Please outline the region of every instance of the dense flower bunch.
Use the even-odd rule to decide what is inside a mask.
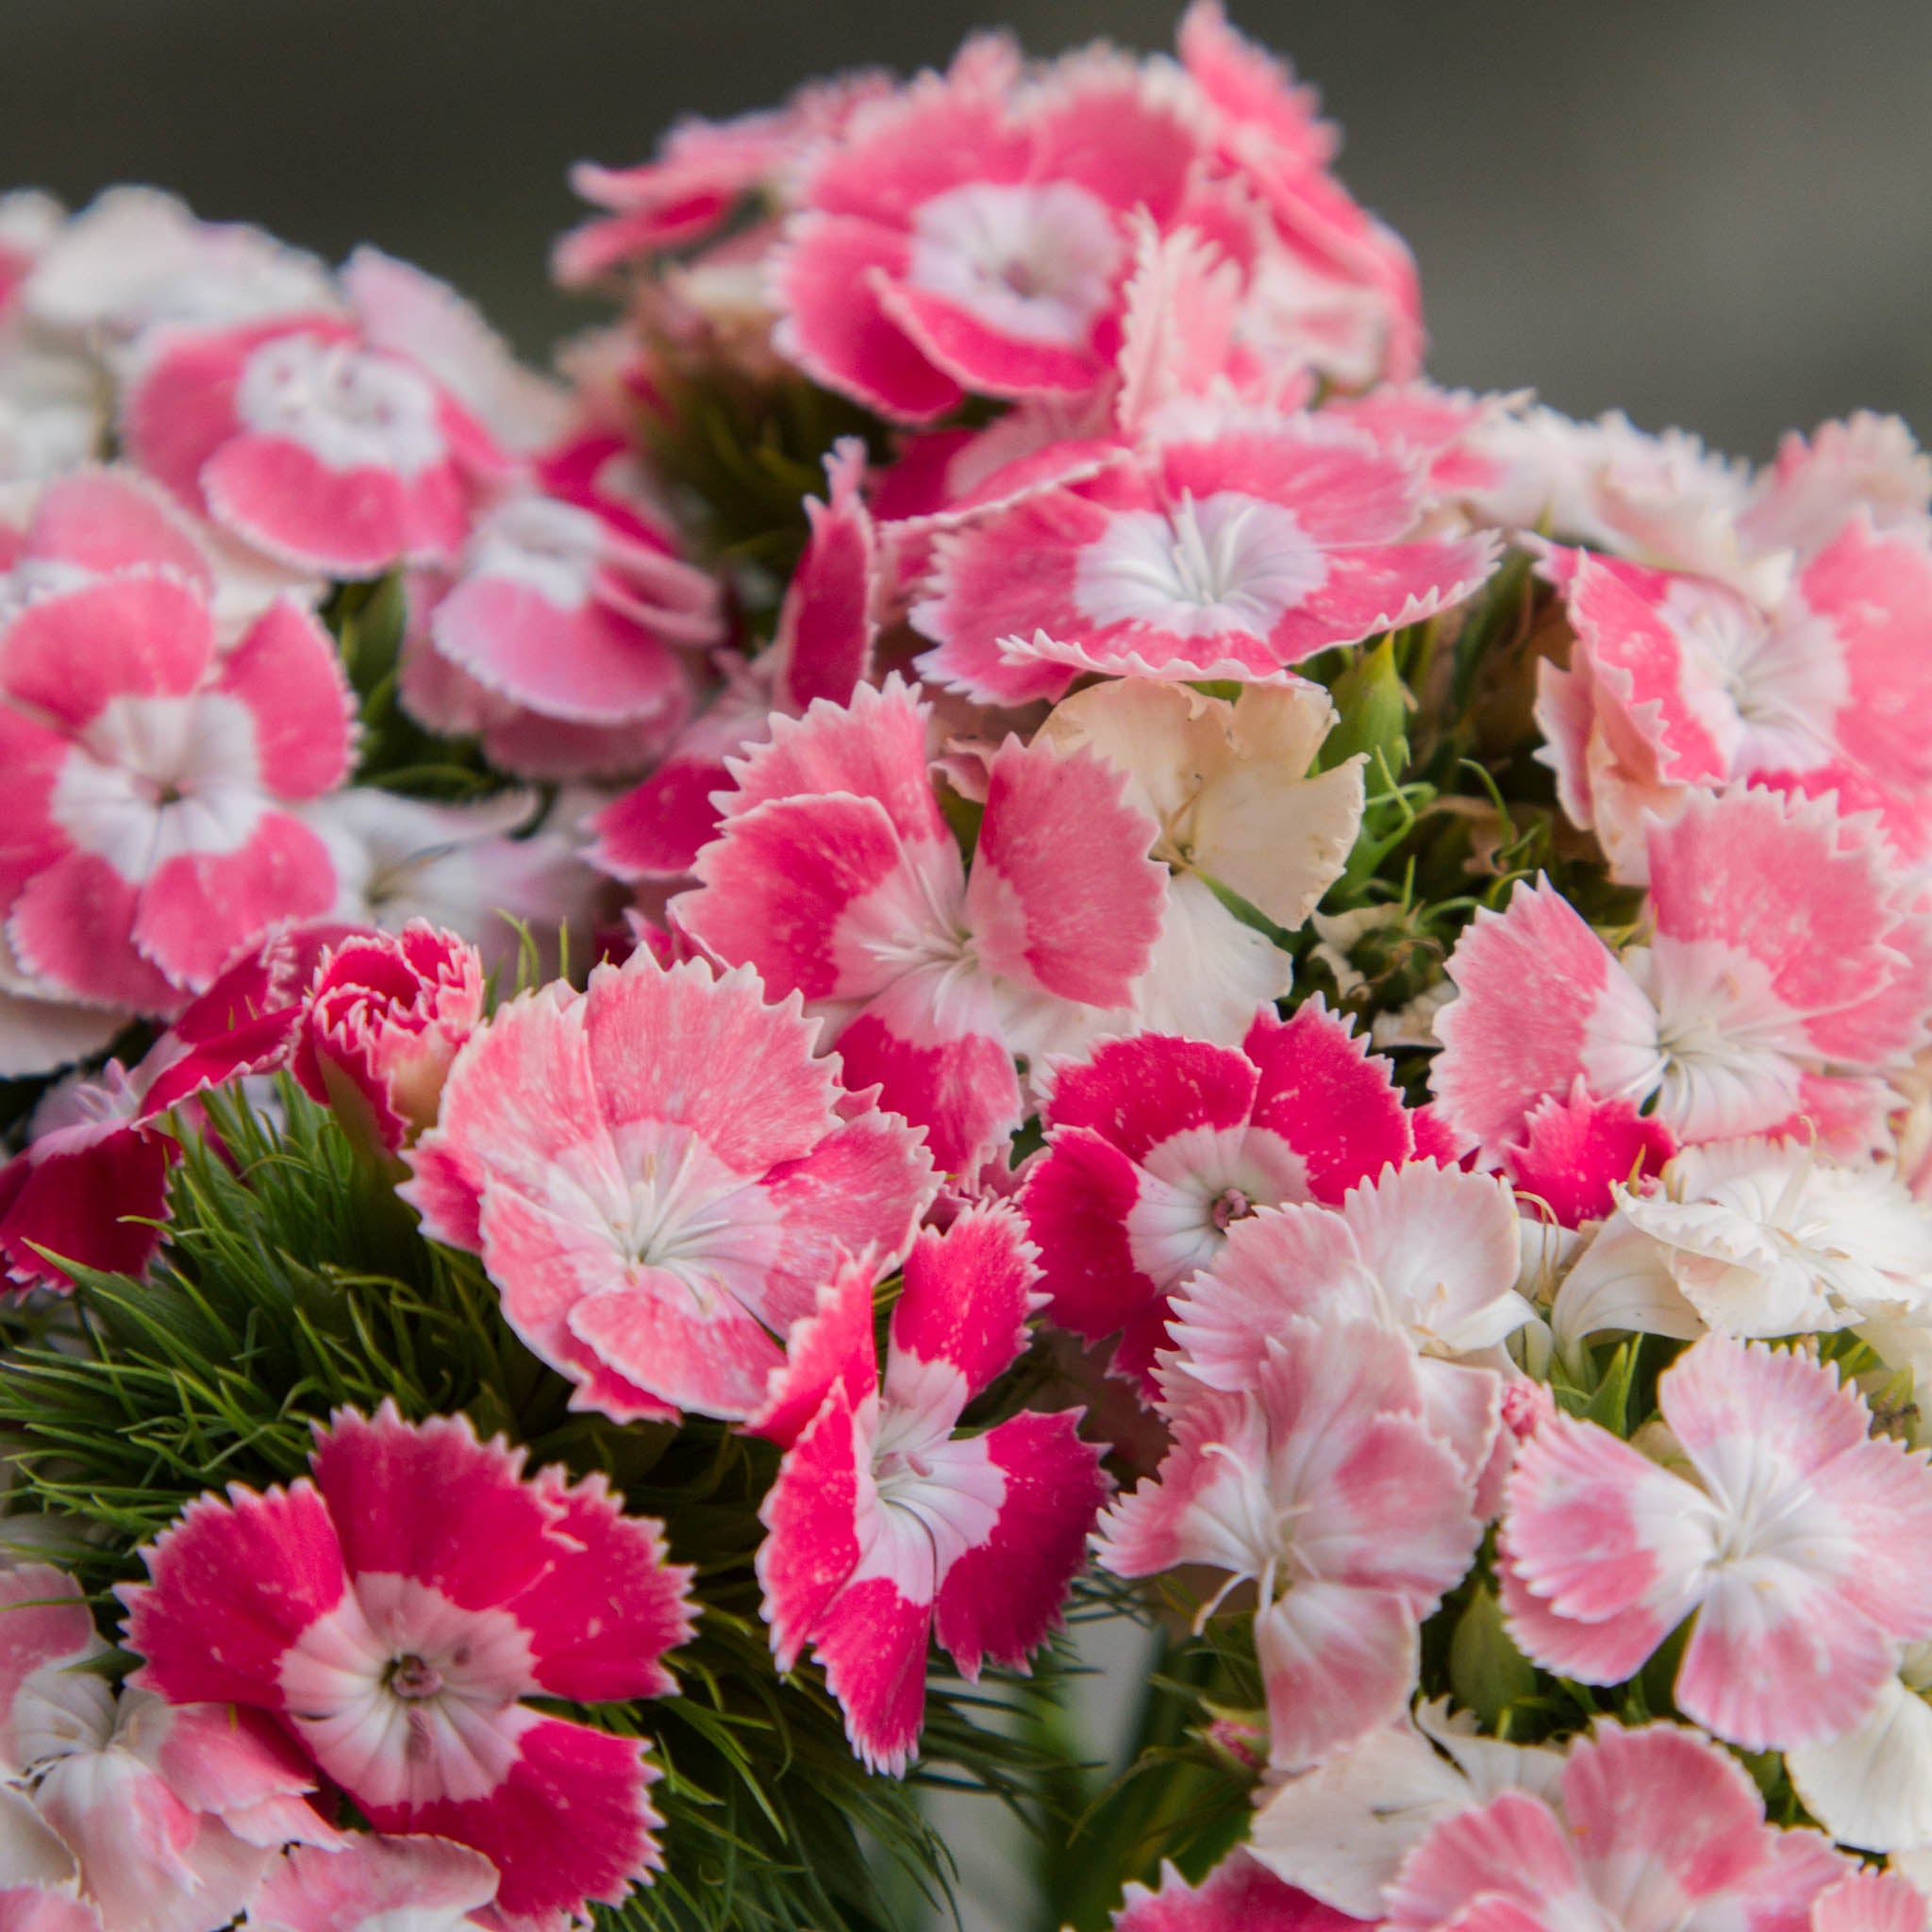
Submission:
[[[135,189],[71,215],[33,193],[0,200],[0,1926],[56,1932],[562,1932],[568,1924],[884,1928],[947,1882],[923,1786],[994,1792],[1033,1832],[1041,1931],[1919,1932],[1932,1906],[1932,467],[1895,420],[1831,422],[1754,471],[1670,435],[1431,385],[1409,255],[1341,185],[1313,95],[1198,0],[1169,59],[1093,48],[1041,65],[991,35],[913,81],[854,75],[732,123],[682,123],[641,166],[580,171],[596,216],[558,245],[558,277],[619,294],[620,317],[536,374],[441,283],[368,249],[341,269]],[[1111,1767],[1070,1718],[1083,1629],[1106,1615],[1144,1628],[1132,1732]]]

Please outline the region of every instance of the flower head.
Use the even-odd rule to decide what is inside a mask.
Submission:
[[[555,1466],[524,1480],[522,1452],[479,1441],[462,1417],[407,1424],[389,1403],[372,1419],[345,1409],[317,1432],[310,1474],[285,1490],[201,1497],[144,1553],[151,1582],[124,1589],[128,1643],[145,1659],[134,1681],[173,1700],[210,1699],[273,1714],[319,1772],[340,1786],[378,1830],[443,1837],[484,1853],[499,1871],[498,1910],[511,1927],[538,1926],[593,1899],[616,1904],[659,1862],[646,1787],[656,1776],[638,1741],[541,1712],[523,1700],[533,1695],[590,1704],[664,1694],[674,1683],[659,1658],[689,1635],[688,1572],[667,1564],[658,1524],[625,1515],[600,1475],[572,1485]],[[553,1821],[567,1808],[578,1826],[559,1837]]]

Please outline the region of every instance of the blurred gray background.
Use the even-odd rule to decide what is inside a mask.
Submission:
[[[1534,388],[1572,413],[1620,406],[1647,427],[1677,422],[1739,453],[1765,454],[1781,429],[1862,405],[1897,410],[1932,430],[1932,7],[1924,0],[1616,0],[1594,7],[1498,0],[1233,0],[1237,23],[1292,57],[1347,132],[1341,170],[1357,193],[1407,235],[1421,262],[1438,377],[1458,385]],[[1001,12],[1041,52],[1105,33],[1127,44],[1166,45],[1177,8],[1158,0],[0,0],[0,181],[42,184],[75,204],[115,179],[148,179],[182,192],[208,216],[249,218],[335,257],[364,237],[453,278],[532,353],[602,311],[546,288],[544,250],[575,215],[563,171],[574,158],[634,161],[678,112],[721,114],[774,100],[805,75],[870,59],[904,69],[943,59],[965,30]]]

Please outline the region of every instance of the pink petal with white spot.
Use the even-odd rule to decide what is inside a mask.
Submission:
[[[1591,1682],[1616,1682],[1632,1674],[1694,1605],[1700,1571],[1712,1554],[1712,1531],[1689,1505],[1691,1496],[1682,1481],[1596,1426],[1558,1415],[1545,1422],[1519,1450],[1507,1488],[1502,1535],[1504,1600],[1519,1641],[1545,1667]]]
[[[1505,1164],[1512,1183],[1530,1208],[1562,1226],[1574,1228],[1607,1217],[1615,1205],[1612,1188],[1657,1174],[1676,1149],[1675,1138],[1661,1122],[1640,1115],[1630,1099],[1598,1100],[1578,1078],[1567,1097],[1547,1096],[1526,1115],[1523,1139],[1506,1151]]]
[[[130,1681],[178,1703],[246,1701],[271,1710],[281,1707],[281,1661],[297,1635],[341,1602],[348,1586],[340,1541],[322,1495],[306,1480],[258,1495],[237,1487],[226,1504],[210,1494],[189,1504],[174,1524],[143,1551],[152,1582],[121,1587],[118,1592],[128,1612],[125,1626],[130,1645],[145,1660]]]
[[[433,1417],[420,1424],[406,1424],[391,1400],[370,1418],[349,1409],[338,1410],[327,1428],[318,1426],[311,1470],[340,1536],[343,1564],[353,1578],[368,1573],[401,1575],[433,1586],[454,1604],[474,1610],[517,1595],[541,1577],[554,1559],[553,1511],[522,1476],[524,1455],[498,1436],[483,1443],[466,1417]]]
[[[886,312],[879,297],[887,278],[903,273],[910,258],[907,239],[871,221],[808,210],[793,219],[772,264],[773,291],[783,315],[774,335],[775,347],[810,375],[895,422],[928,424],[962,401],[962,390],[954,378],[936,367]]]
[[[22,548],[23,559],[58,562],[97,575],[154,566],[187,579],[207,601],[212,601],[216,584],[205,551],[172,503],[148,481],[130,470],[100,467],[56,478],[36,499]]]
[[[849,1403],[855,1407],[876,1390],[878,1374],[874,1328],[874,1287],[877,1270],[872,1256],[845,1260],[820,1290],[816,1307],[794,1324],[786,1339],[785,1361],[772,1371],[763,1403],[746,1421],[744,1428],[789,1450],[810,1423],[834,1387],[842,1389]]]
[[[1316,1763],[1336,1749],[1384,1727],[1399,1716],[1416,1688],[1421,1659],[1417,1619],[1403,1596],[1310,1579],[1256,1616],[1255,1643],[1270,1713],[1270,1760],[1275,1767],[1297,1768]]]
[[[1361,1923],[1282,1882],[1242,1850],[1229,1854],[1196,1888],[1188,1886],[1169,1862],[1162,1865],[1158,1889],[1151,1891],[1136,1882],[1126,1885],[1123,1905],[1112,1920],[1113,1932],[1347,1932]],[[1188,16],[1190,23],[1208,9],[1204,0]]]
[[[254,722],[255,748],[264,788],[279,799],[311,799],[347,780],[354,737],[351,721],[354,701],[334,642],[316,618],[290,598],[275,602],[225,659],[214,688],[242,703]]]
[[[844,706],[868,675],[877,626],[873,615],[874,600],[881,589],[877,536],[860,493],[865,476],[864,445],[854,439],[842,439],[826,458],[827,498],[805,500],[810,533],[781,606],[772,648],[779,668],[774,691],[785,708],[801,711],[819,697]]]
[[[1304,1159],[1308,1195],[1327,1205],[1337,1205],[1350,1188],[1409,1158],[1413,1145],[1412,1128],[1388,1061],[1369,1052],[1367,1035],[1355,1036],[1350,1021],[1329,1013],[1319,994],[1284,1022],[1266,1009],[1258,1013],[1241,1046],[1258,1071],[1254,1124],[1276,1135]]]
[[[1767,549],[1792,547],[1808,558],[1823,550],[1860,510],[1878,531],[1922,526],[1932,499],[1932,466],[1918,448],[1907,425],[1897,417],[1860,411],[1843,421],[1825,421],[1807,438],[1793,430],[1781,438],[1774,464],[1759,477],[1752,503],[1740,519],[1740,531],[1753,543]]]
[[[886,1575],[846,1583],[821,1616],[813,1635],[814,1651],[845,1714],[846,1733],[855,1752],[869,1770],[902,1776],[915,1751],[923,1721],[927,1655],[932,1618],[931,1605],[908,1601]]]
[[[643,1757],[643,1742],[517,1707],[513,1762],[489,1796],[467,1801],[445,1798],[416,1806],[364,1805],[373,1824],[383,1832],[448,1838],[475,1849],[494,1864],[500,1874],[494,1915],[509,1932],[548,1932],[560,1914],[580,1912],[587,1902],[619,1904],[663,1861],[656,1835],[662,1822],[648,1799],[648,1789],[661,1774]],[[568,1816],[571,1828],[559,1832],[558,1819]]]
[[[557,1464],[541,1471],[533,1486],[539,1498],[553,1507],[552,1540],[563,1543],[545,1573],[515,1599],[513,1614],[531,1638],[534,1681],[543,1693],[588,1704],[672,1695],[677,1682],[659,1658],[691,1638],[698,1614],[688,1594],[692,1569],[668,1563],[663,1524],[627,1513],[600,1472],[571,1484]]]
[[[1024,1671],[1026,1659],[1059,1624],[1068,1587],[1085,1561],[1089,1533],[1113,1485],[1098,1467],[1104,1445],[1080,1441],[1076,1433],[1080,1411],[1047,1414],[1026,1411],[994,1426],[983,1439],[987,1458],[1005,1474],[998,1516],[988,1537],[960,1555],[947,1571],[935,1601],[935,1633],[964,1676],[975,1680],[984,1659]]]
[[[1659,941],[1688,948],[1701,941],[1728,946],[1762,967],[1774,998],[1802,1024],[1807,1038],[1820,1057],[1872,1065],[1909,1049],[1923,1035],[1926,983],[1922,941],[1899,909],[1897,879],[1889,874],[1881,849],[1849,841],[1844,824],[1826,805],[1794,803],[1755,789],[1692,799],[1676,822],[1650,831],[1651,908]]]
[[[977,956],[987,969],[1062,998],[1108,1008],[1126,1005],[1158,932],[1166,881],[1164,869],[1148,857],[1158,827],[1124,799],[1125,777],[1090,751],[1066,755],[1008,740],[991,763],[985,810],[967,889],[965,911]]]
[[[1158,1307],[1165,1321],[1163,1291],[1136,1265],[1127,1231],[1128,1217],[1140,1195],[1144,1176],[1135,1163],[1102,1135],[1085,1127],[1068,1125],[1054,1133],[1049,1146],[1027,1167],[1021,1201],[1031,1237],[1041,1252],[1050,1321],[1093,1343],[1103,1340],[1150,1308]]]
[[[846,1082],[857,1091],[876,1084],[882,1104],[924,1132],[934,1161],[942,1172],[961,1174],[978,1167],[1023,1121],[1024,1110],[1012,1054],[1000,1038],[990,989],[971,979],[955,980],[946,965],[935,964],[905,974],[865,1006],[839,1036],[839,1055]]]
[[[957,1372],[970,1396],[985,1391],[1026,1348],[1026,1320],[1036,1301],[1032,1289],[1041,1276],[1036,1252],[1016,1211],[1003,1203],[969,1208],[942,1233],[928,1229],[920,1234],[905,1262],[905,1284],[892,1314],[890,1338],[894,1366],[904,1357],[921,1365],[944,1364]],[[889,1371],[886,1399],[897,1400]]]
[[[237,429],[235,393],[252,351],[282,332],[289,324],[279,320],[237,328],[176,333],[163,339],[163,350],[138,372],[122,401],[121,437],[129,458],[192,510],[205,516],[208,509],[199,480],[205,463]],[[343,322],[317,314],[303,320],[308,332],[321,339],[343,339],[353,333]]]
[[[186,854],[162,863],[142,887],[132,936],[141,952],[178,984],[197,991],[210,984],[240,945],[282,920],[319,918],[332,910],[337,897],[336,869],[326,845],[306,824],[281,812],[262,813],[245,842],[232,850]]]
[[[479,1853],[452,1841],[425,1837],[379,1838],[359,1837],[337,1852],[297,1846],[278,1864],[249,1907],[248,1924],[266,1932],[367,1932],[402,1908],[423,1917],[423,1932],[462,1932],[472,1914],[490,1905],[497,1890],[496,1868]]]
[[[1521,1134],[1529,1113],[1546,1097],[1567,1095],[1579,1076],[1601,1095],[1644,1094],[1661,1074],[1655,1011],[1635,982],[1570,905],[1550,885],[1519,882],[1504,914],[1481,909],[1460,937],[1446,967],[1458,995],[1436,1016],[1436,1033],[1442,1044],[1430,1074],[1437,1105],[1453,1130],[1474,1137],[1486,1157],[1496,1159]]]
[[[860,1436],[858,1414],[872,1412],[872,1405],[835,1384],[815,1418],[794,1441],[758,1513],[768,1531],[755,1559],[774,1657],[781,1671],[789,1672],[802,1654],[826,1607],[857,1565],[861,1553],[858,1532],[862,1498],[871,1495],[870,1440]]]
[[[0,1921],[12,1932],[103,1932],[102,1922],[92,1907],[65,1893],[36,1885],[8,1885],[0,1889]]]
[[[1136,437],[1161,408],[1178,396],[1206,394],[1227,368],[1232,357],[1241,280],[1240,270],[1195,229],[1183,227],[1164,236],[1143,214],[1134,222],[1135,267],[1124,291],[1115,420],[1124,436]]]
[[[654,719],[684,708],[686,673],[670,646],[624,613],[590,595],[572,604],[545,594],[545,586],[479,570],[462,578],[436,606],[430,621],[436,649],[488,689],[550,718],[602,726]]]
[[[179,1004],[183,991],[137,950],[131,935],[142,904],[140,891],[122,877],[106,858],[72,851],[37,873],[14,900],[5,934],[8,947],[34,974],[84,1000],[141,1011],[165,1013]]]
[[[76,734],[92,723],[114,698],[183,697],[198,686],[213,656],[213,631],[208,608],[189,584],[163,575],[133,575],[90,581],[27,604],[0,632],[0,693],[42,718]]]
[[[126,1724],[126,1695],[123,1694],[121,1744],[158,1773],[170,1790],[192,1810],[217,1815],[234,1836],[252,1846],[274,1849],[292,1840],[322,1847],[339,1842],[340,1836],[307,1801],[316,1789],[314,1771],[286,1733],[259,1711],[230,1705],[163,1705],[157,1701],[143,1707],[132,1727]]]
[[[0,1279],[16,1288],[38,1286],[62,1291],[74,1285],[60,1259],[107,1272],[142,1276],[158,1247],[167,1217],[167,1181],[178,1151],[178,1142],[132,1122],[112,1125],[45,1134],[0,1168]]]
[[[731,765],[737,791],[723,806],[726,817],[738,816],[774,799],[843,792],[874,801],[883,808],[896,832],[910,847],[952,839],[938,808],[927,768],[927,734],[931,711],[896,675],[879,690],[859,686],[844,705],[815,701],[801,720],[774,719],[769,742],[758,745]]]

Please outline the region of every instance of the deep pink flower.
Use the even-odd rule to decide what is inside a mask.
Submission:
[[[1199,144],[1184,115],[1125,62],[1072,63],[1021,91],[1012,51],[998,42],[970,42],[945,77],[927,74],[891,97],[863,106],[811,167],[772,272],[780,314],[776,346],[816,379],[900,422],[929,422],[968,395],[1077,397],[1099,386],[1118,347],[1118,297],[1130,259],[1128,217],[1143,208],[1163,226],[1180,213]]]
[[[415,920],[400,932],[347,940],[325,954],[309,986],[291,1069],[310,1096],[334,1108],[355,1135],[391,1154],[434,1124],[449,1065],[483,1017],[485,990],[480,954],[458,936]]]
[[[799,1331],[754,1426],[790,1443],[760,1516],[770,1531],[757,1559],[776,1660],[789,1671],[810,1641],[845,1712],[848,1738],[869,1767],[903,1773],[922,1724],[928,1641],[934,1637],[970,1680],[987,1659],[1020,1669],[1054,1628],[1108,1483],[1098,1468],[1100,1449],[1076,1438],[1079,1411],[1018,1414],[979,1434],[958,1433],[960,1412],[1024,1351],[1037,1266],[1010,1208],[970,1208],[943,1234],[923,1233],[908,1256],[881,1381],[872,1328],[872,1264],[847,1264]]]
[[[624,1514],[600,1474],[571,1484],[554,1465],[525,1480],[522,1450],[479,1441],[464,1417],[407,1424],[387,1402],[373,1420],[344,1409],[317,1432],[311,1476],[258,1495],[241,1487],[198,1500],[143,1554],[152,1582],[123,1588],[129,1645],[146,1659],[132,1681],[176,1701],[207,1699],[268,1712],[379,1831],[444,1837],[483,1853],[499,1870],[498,1911],[512,1928],[549,1927],[592,1900],[617,1904],[660,1862],[647,1788],[656,1775],[638,1741],[540,1712],[522,1700],[535,1695],[591,1704],[668,1694],[675,1682],[659,1659],[690,1634],[689,1571],[666,1563],[660,1524]]]
[[[912,611],[913,625],[939,646],[920,661],[926,674],[983,703],[1012,704],[1061,696],[1080,670],[1181,679],[1285,680],[1289,667],[1327,647],[1355,642],[1455,605],[1473,593],[1492,571],[1496,548],[1489,538],[1416,536],[1425,491],[1413,460],[1339,423],[1263,411],[1180,406],[1133,458],[1085,481],[1041,491],[938,539],[930,592]]]
[[[1931,999],[1932,927],[1921,897],[1878,846],[1824,803],[1792,800],[1760,790],[1693,795],[1674,823],[1649,830],[1651,943],[1615,956],[1551,886],[1519,883],[1506,913],[1478,912],[1447,963],[1458,995],[1435,1019],[1442,1048],[1431,1073],[1438,1104],[1449,1124],[1500,1159],[1544,1100],[1567,1100],[1578,1079],[1601,1101],[1656,1102],[1655,1116],[1682,1141],[1799,1131],[1808,1120],[1824,1144],[1862,1151],[1891,1101],[1878,1075],[1904,1063],[1922,1040]]]
[[[1417,1357],[1404,1335],[1375,1321],[1277,1318],[1261,1360],[1240,1391],[1196,1391],[1175,1404],[1170,1419],[1175,1440],[1157,1476],[1116,1502],[1100,1522],[1098,1559],[1117,1574],[1138,1578],[1192,1563],[1225,1572],[1225,1583],[1202,1616],[1244,1579],[1257,1586],[1255,1639],[1270,1712],[1272,1763],[1299,1770],[1395,1720],[1418,1681],[1420,1624],[1466,1572],[1480,1538],[1472,1478],[1455,1452],[1431,1431]]]
[[[209,568],[190,539],[138,490],[104,474],[50,491],[31,535],[50,569],[0,615],[0,812],[9,830],[0,856],[0,905],[11,954],[40,980],[83,1001],[152,1012],[179,1008],[185,992],[204,989],[238,949],[280,921],[325,914],[335,901],[335,877],[326,847],[291,808],[341,786],[349,772],[350,696],[331,640],[309,612],[291,598],[273,602],[225,652],[217,638]]]
[[[416,1178],[406,1190],[431,1237],[479,1253],[502,1294],[506,1317],[531,1349],[579,1384],[574,1402],[626,1419],[687,1409],[737,1418],[757,1407],[791,1325],[808,1312],[842,1243],[874,1244],[884,1256],[903,1253],[933,1194],[929,1162],[910,1129],[841,1087],[837,1058],[813,1058],[816,1029],[794,999],[770,1007],[750,972],[716,975],[700,960],[665,970],[643,949],[618,967],[594,968],[583,996],[556,985],[510,1001],[470,1039],[447,1079],[439,1124],[408,1155]]]
[[[1583,1924],[1612,1932],[1716,1932],[1734,1926],[1796,1928],[1815,1898],[1856,1869],[1818,1832],[1780,1831],[1765,1823],[1763,1799],[1740,1762],[1692,1731],[1662,1723],[1629,1731],[1601,1720],[1593,1735],[1573,1743],[1554,1804],[1525,1791],[1511,1791],[1441,1821],[1408,1855],[1390,1892],[1386,1932],[1567,1932]]]
[[[1557,1415],[1543,1423],[1521,1448],[1508,1481],[1501,1536],[1503,1603],[1518,1645],[1546,1669],[1591,1683],[1617,1683],[1634,1674],[1678,1624],[1696,1616],[1676,1678],[1677,1707],[1717,1734],[1752,1751],[1813,1743],[1855,1727],[1871,1710],[1896,1667],[1894,1645],[1932,1638],[1932,1468],[1891,1438],[1872,1438],[1865,1399],[1821,1362],[1714,1334],[1692,1345],[1657,1381],[1657,1403],[1689,1465],[1679,1475],[1594,1424]]]
[[[1591,1093],[1579,1074],[1567,1097],[1544,1097],[1524,1118],[1523,1138],[1504,1151],[1504,1168],[1526,1207],[1541,1217],[1571,1229],[1607,1217],[1615,1206],[1613,1188],[1659,1174],[1676,1149],[1676,1138],[1661,1121],[1640,1114],[1632,1099],[1599,1100]]]
[[[1026,1170],[1022,1204],[1041,1258],[1050,1319],[1092,1343],[1120,1331],[1112,1362],[1153,1399],[1155,1353],[1165,1344],[1170,1297],[1178,1285],[1218,1255],[1231,1226],[1262,1207],[1310,1200],[1338,1205],[1350,1187],[1409,1157],[1409,1120],[1385,1065],[1316,1001],[1284,1024],[1268,1009],[1257,1015],[1240,1050],[1157,1034],[1102,1042],[1085,1062],[1057,1068],[1041,1111],[1048,1147]]]
[[[1009,738],[992,757],[970,875],[935,796],[925,752],[929,710],[894,676],[879,691],[862,686],[843,710],[820,700],[801,722],[776,721],[771,741],[740,764],[722,835],[697,859],[698,888],[673,901],[673,917],[706,949],[728,962],[752,964],[774,991],[795,991],[831,1022],[849,1085],[879,1084],[883,1102],[926,1131],[936,1162],[954,1174],[974,1171],[1024,1114],[1014,1056],[1036,1055],[1122,1025],[1161,925],[1166,872],[1148,858],[1155,824],[1123,801],[1124,777],[1088,751],[1068,755]]]
[[[140,1687],[121,1690],[89,1666],[108,1652],[75,1579],[42,1563],[0,1571],[0,1867],[10,1878],[41,1880],[77,1891],[108,1932],[206,1932],[247,1903],[286,1840],[331,1845],[338,1835],[306,1801],[318,1781],[302,1754],[263,1716],[218,1702],[171,1705]]]
[[[1363,1924],[1276,1878],[1245,1852],[1237,1848],[1196,1886],[1189,1886],[1170,1863],[1163,1863],[1158,1889],[1151,1890],[1136,1882],[1126,1885],[1123,1905],[1112,1920],[1113,1932],[1348,1932]]]

